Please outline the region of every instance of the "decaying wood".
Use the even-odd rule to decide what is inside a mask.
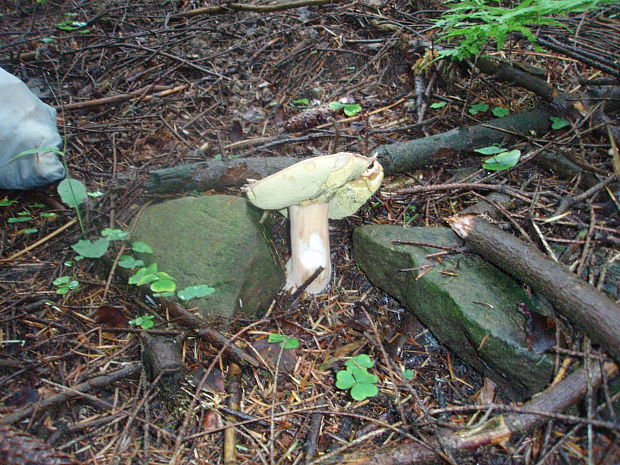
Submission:
[[[183,363],[179,338],[171,335],[165,335],[142,333],[142,358],[147,376],[151,381],[157,379],[164,390],[168,392],[173,392],[176,388],[182,376]]]
[[[257,360],[242,349],[237,346],[231,341],[215,330],[203,319],[189,312],[174,302],[166,302],[166,309],[172,317],[176,319],[178,323],[187,327],[197,330],[198,334],[210,343],[219,348],[224,348],[224,355],[240,365],[250,364],[254,367],[258,367],[261,365]]]
[[[29,434],[8,425],[4,425],[0,424],[0,463],[3,465],[78,465],[80,462],[73,457],[58,451],[49,444]]]
[[[450,217],[447,221],[455,232],[464,240],[467,247],[487,260],[512,275],[517,279],[529,285],[547,298],[555,308],[578,328],[583,329],[591,339],[601,345],[602,349],[610,353],[616,361],[620,361],[620,307],[601,292],[532,246],[528,245],[512,235],[501,230],[482,218],[469,214]]]
[[[562,412],[583,398],[588,390],[588,380],[594,390],[600,386],[604,378],[614,377],[619,367],[612,363],[605,363],[602,369],[598,366],[591,368],[589,375],[585,368],[580,368],[560,382],[542,392],[524,405],[521,410],[540,413],[533,414],[511,413],[494,417],[476,426],[457,431],[440,428],[433,437],[424,444],[413,442],[402,444],[395,447],[384,447],[373,453],[366,451],[354,453],[325,463],[337,463],[349,465],[427,465],[443,463],[440,450],[456,458],[465,456],[481,446],[505,443],[514,437],[539,426],[546,421],[545,413]]]
[[[30,416],[35,412],[40,413],[63,402],[80,397],[80,394],[91,390],[108,387],[115,382],[124,379],[137,373],[142,369],[142,363],[137,363],[107,374],[95,377],[71,387],[59,393],[34,404],[28,406],[17,410],[9,414],[0,417],[0,424],[11,424]]]
[[[406,142],[381,146],[374,150],[387,175],[413,170],[430,167],[455,156],[458,152],[483,147],[515,138],[514,133],[526,133],[531,130],[540,134],[549,130],[551,112],[539,106],[539,108],[513,114],[507,117],[467,127],[458,128],[442,133]],[[185,192],[196,190],[202,191],[242,185],[249,179],[261,179],[301,160],[293,157],[264,157],[260,158],[234,159],[225,161],[214,160],[152,171],[145,185],[146,189],[151,193],[162,193]]]

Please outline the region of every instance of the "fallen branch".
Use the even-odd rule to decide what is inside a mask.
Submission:
[[[11,424],[30,416],[35,413],[40,413],[61,403],[79,397],[81,392],[82,393],[101,388],[108,387],[115,382],[138,373],[142,368],[142,364],[136,363],[104,375],[97,376],[54,395],[41,401],[17,410],[12,413],[0,417],[0,424]]]
[[[503,231],[476,215],[466,214],[453,216],[446,219],[454,231],[464,240],[467,247],[487,260],[533,288],[549,299],[553,306],[577,327],[583,329],[591,339],[601,345],[602,349],[610,353],[616,361],[620,361],[620,307],[612,301],[604,294],[532,246],[526,244],[512,235]]]
[[[597,366],[590,369],[589,378],[585,368],[580,368],[560,382],[542,392],[517,410],[509,414],[492,418],[479,425],[458,431],[454,431],[442,428],[437,431],[434,438],[429,440],[423,445],[418,442],[412,442],[392,447],[384,447],[370,454],[366,449],[325,463],[353,465],[429,465],[443,462],[439,451],[443,451],[453,457],[463,457],[482,446],[497,444],[504,444],[517,435],[521,435],[544,423],[547,417],[565,410],[583,398],[588,390],[588,382],[595,389],[600,386],[604,378],[614,377],[619,367],[612,363],[605,363],[602,370]],[[575,417],[566,417],[575,422]]]
[[[149,95],[144,95],[144,92],[139,91],[130,93],[116,95],[102,98],[67,104],[56,108],[58,109],[62,108],[66,111],[77,110],[112,104],[126,101],[134,99],[138,99],[142,102],[145,102],[157,97],[162,97],[188,89],[191,86],[186,84],[178,86]]]
[[[254,367],[258,367],[261,365],[256,359],[218,332],[211,328],[207,321],[189,312],[174,302],[166,302],[165,307],[171,316],[177,319],[177,322],[198,332],[199,336],[203,338],[216,347],[224,349],[224,354],[236,363],[240,365],[250,364]]]
[[[204,7],[187,11],[170,16],[172,20],[209,14],[222,14],[234,11],[259,12],[264,13],[273,12],[308,6],[328,4],[331,3],[337,3],[343,0],[302,0],[286,3],[282,3],[266,5],[245,4],[237,3],[224,3],[220,5]]]
[[[455,156],[458,152],[486,146],[506,140],[514,140],[515,136],[505,132],[526,133],[531,129],[540,134],[548,130],[551,124],[549,118],[553,114],[542,108],[536,108],[531,110],[513,114],[508,117],[468,127],[458,128],[442,133],[406,142],[381,146],[374,150],[387,175],[429,167]],[[151,193],[188,192],[194,190],[204,191],[242,185],[249,179],[260,179],[302,160],[294,157],[263,157],[256,158],[225,160],[214,160],[152,171],[144,187]]]

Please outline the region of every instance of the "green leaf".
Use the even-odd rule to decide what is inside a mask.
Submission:
[[[355,379],[357,383],[374,383],[378,382],[378,379],[376,375],[370,373],[365,369],[359,369],[361,370],[351,371]]]
[[[366,400],[364,399],[375,396],[378,394],[378,390],[377,386],[373,384],[363,383],[357,383],[351,388],[350,393],[351,397],[358,401]]]
[[[57,153],[62,155],[62,153],[58,147],[54,146],[46,146],[42,147],[37,147],[32,149],[28,149],[20,152],[9,160],[9,162],[16,160],[25,156],[34,154],[52,152]]]
[[[22,232],[25,234],[31,234],[35,233],[39,231],[38,228],[27,228],[29,229],[24,229]]]
[[[441,102],[436,102],[431,104],[430,107],[430,108],[435,109],[439,109],[444,107],[449,104],[448,103],[443,101]]]
[[[160,293],[153,293],[153,296],[156,297],[162,297],[162,298],[175,296],[175,293],[173,292],[162,292]]]
[[[553,116],[549,118],[552,122],[552,129],[556,130],[561,129],[565,127],[570,126],[570,122],[563,118],[557,117],[553,117]]]
[[[55,37],[51,36],[53,37],[42,38],[41,41],[42,43],[47,44],[54,42],[56,40]]]
[[[491,111],[494,116],[501,118],[505,117],[510,113],[509,109],[501,107],[494,107]]]
[[[46,206],[46,205],[39,203],[36,203],[28,205],[28,207],[33,208],[41,208]]]
[[[413,378],[414,374],[414,373],[412,370],[406,369],[402,371],[402,375],[403,379],[407,380],[411,380]]]
[[[367,354],[360,354],[354,357],[353,357],[345,362],[345,366],[353,368],[356,367],[370,368],[374,366],[374,363]]]
[[[150,329],[154,327],[154,322],[150,319],[142,322],[140,326],[141,326],[142,329],[146,330]]]
[[[142,260],[138,260],[133,257],[134,256],[128,255],[122,255],[119,260],[118,265],[123,268],[129,269],[144,266],[144,262]]]
[[[176,284],[173,280],[167,279],[157,279],[151,283],[150,288],[153,292],[174,292],[176,289]]]
[[[85,257],[90,258],[99,258],[103,256],[108,249],[109,245],[109,240],[106,238],[102,238],[94,241],[86,240],[80,240],[75,244],[70,247],[79,254]]]
[[[185,301],[190,300],[194,298],[199,298],[208,296],[214,293],[215,289],[203,284],[203,285],[194,286],[190,286],[178,292],[177,295],[181,300]]]
[[[520,150],[513,150],[511,151],[502,153],[488,159],[484,161],[482,165],[484,169],[495,171],[505,170],[514,167],[518,162],[520,158],[521,154]]]
[[[153,252],[152,248],[147,244],[143,242],[139,241],[137,241],[132,243],[132,249],[134,252],[141,253],[147,253],[152,254]]]
[[[101,231],[101,235],[108,238],[111,241],[122,240],[126,240],[130,233],[119,229],[114,229],[106,228]]]
[[[336,387],[340,389],[345,390],[349,389],[354,386],[356,382],[352,374],[346,370],[342,370],[336,373],[336,377],[337,381],[336,382]]]
[[[297,338],[275,333],[276,334],[270,334],[268,338],[268,342],[273,343],[281,343],[284,349],[294,349],[299,347],[299,341]]]
[[[344,111],[345,115],[351,117],[362,111],[362,107],[358,104],[345,104],[344,107]]]
[[[43,218],[51,218],[57,216],[57,214],[52,212],[45,212],[40,214],[40,216]]]
[[[57,185],[57,191],[60,196],[63,203],[72,208],[76,208],[87,199],[87,192],[84,184],[81,182],[75,179],[67,177]]]
[[[329,108],[332,110],[338,110],[344,108],[345,104],[344,104],[340,102],[330,102],[329,104]]]
[[[158,278],[154,275],[157,271],[157,264],[153,263],[147,267],[141,268],[133,275],[129,278],[128,283],[130,284],[141,285],[155,280]]]
[[[154,316],[152,315],[143,315],[129,321],[128,324],[132,325],[139,326],[143,329],[149,329],[153,327],[154,325],[154,321],[153,323]]]
[[[25,222],[29,221],[33,219],[31,216],[24,216],[20,217],[12,217],[7,219],[7,223],[11,224],[16,223]]]
[[[52,283],[57,286],[63,285],[68,283],[70,281],[71,277],[69,276],[62,276],[57,278],[52,282]]]
[[[100,197],[104,195],[102,192],[98,191],[94,191],[92,192],[88,192],[87,195],[92,198],[95,198]]]
[[[17,201],[15,200],[9,200],[9,199],[5,197],[4,199],[0,200],[0,207],[7,206],[9,206],[17,203]]]
[[[491,145],[493,146],[489,146],[482,148],[473,150],[476,152],[485,155],[491,155],[499,153],[503,153],[507,151],[505,149],[496,145]]]
[[[489,107],[489,105],[485,103],[478,103],[473,105],[472,105],[468,111],[470,114],[474,115],[488,111]]]
[[[291,105],[294,106],[308,106],[310,102],[308,98],[301,98],[291,102]]]

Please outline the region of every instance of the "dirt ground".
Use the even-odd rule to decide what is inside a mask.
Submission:
[[[293,299],[284,293],[275,300],[266,318],[212,325],[242,346],[279,332],[298,339],[301,346],[290,356],[288,372],[232,364],[198,332],[182,326],[159,304],[112,269],[120,250],[111,250],[103,259],[75,262],[71,246],[82,237],[73,211],[62,204],[53,186],[29,191],[0,191],[0,328],[0,423],[11,423],[19,432],[0,428],[0,450],[8,435],[26,432],[44,441],[42,459],[10,463],[70,463],[56,454],[67,453],[88,464],[246,464],[353,463],[352,452],[366,456],[407,443],[431,444],[441,428],[456,430],[479,422],[485,411],[430,414],[431,409],[474,404],[490,392],[482,377],[442,346],[393,299],[371,285],[352,260],[351,235],[354,226],[371,223],[415,226],[444,225],[443,218],[476,203],[486,192],[470,189],[399,194],[398,188],[460,181],[507,184],[535,199],[531,204],[519,202],[503,210],[501,222],[516,235],[529,234],[542,250],[548,244],[570,248],[561,258],[585,280],[603,287],[602,264],[618,259],[618,204],[611,189],[597,191],[558,221],[547,222],[563,197],[583,193],[582,176],[597,175],[601,180],[615,172],[608,138],[587,121],[515,144],[525,153],[529,144],[559,151],[582,168],[582,175],[564,177],[530,160],[504,172],[480,170],[480,155],[461,153],[436,166],[386,177],[383,189],[355,217],[332,223],[331,237],[335,263],[333,284],[327,294]],[[411,43],[437,37],[431,21],[446,6],[436,1],[344,1],[269,12],[219,11],[186,18],[176,14],[206,5],[192,1],[6,1],[0,8],[0,65],[38,90],[41,99],[57,108],[69,172],[96,194],[81,211],[88,236],[95,238],[104,227],[130,230],[132,219],[144,204],[173,196],[149,194],[143,186],[151,170],[221,157],[310,156],[350,150],[369,155],[376,146],[414,139],[490,119],[489,112],[473,115],[467,110],[476,102],[517,112],[539,104],[541,99],[529,91],[457,65],[438,62],[416,77],[414,64],[423,56]],[[502,445],[480,448],[456,458],[439,451],[446,464],[618,464],[618,430],[550,417],[539,428],[516,435]],[[491,56],[542,68],[546,80],[560,90],[581,94],[581,78],[610,78],[590,64],[548,49],[536,50],[527,41],[514,41]],[[174,392],[166,391],[141,368],[142,332],[127,321],[147,314],[156,315],[155,330],[181,339],[184,378]],[[335,372],[342,367],[342,358],[362,353],[372,354],[381,393],[359,403],[335,386]],[[603,394],[592,391],[570,415],[619,423],[605,403],[613,394],[607,384]],[[620,33],[617,15],[577,17],[574,21],[593,25],[591,38],[612,48]],[[557,368],[574,366],[592,348],[564,323],[563,351],[557,350]],[[335,112],[299,120],[306,102],[324,104],[346,98],[364,110],[351,118]],[[279,254],[287,259],[286,219],[273,224]],[[62,296],[53,282],[64,275],[79,282],[79,287]],[[412,457],[373,460],[378,463],[415,463]],[[402,369],[413,370],[413,380],[401,379]],[[33,217],[28,223],[8,221],[21,215]],[[495,402],[516,406],[498,392]],[[427,96],[416,98],[416,78]],[[444,107],[430,108],[432,102],[448,102]]]

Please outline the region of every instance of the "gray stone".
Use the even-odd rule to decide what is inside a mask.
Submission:
[[[284,272],[277,263],[268,245],[265,232],[259,222],[262,213],[243,198],[223,195],[187,197],[167,201],[147,207],[138,221],[131,239],[145,242],[153,248],[154,254],[140,254],[140,258],[148,264],[156,262],[159,271],[164,271],[177,279],[177,290],[204,283],[217,290],[206,298],[193,299],[184,304],[189,307],[197,307],[201,315],[207,317],[232,317],[238,310],[247,315],[253,315],[262,310],[266,310],[272,298],[282,289],[284,282]]]
[[[477,370],[496,381],[516,400],[528,397],[544,388],[552,377],[553,356],[536,354],[529,350],[524,331],[524,319],[515,308],[518,303],[524,303],[531,309],[536,310],[536,306],[517,282],[490,264],[472,254],[454,254],[443,256],[441,261],[426,258],[428,254],[440,252],[435,248],[393,244],[394,240],[422,242],[458,248],[463,246],[460,240],[449,228],[404,228],[399,226],[371,225],[357,228],[354,233],[354,258],[372,283],[394,297],[415,314],[439,340]],[[416,270],[400,271],[412,268]]]

